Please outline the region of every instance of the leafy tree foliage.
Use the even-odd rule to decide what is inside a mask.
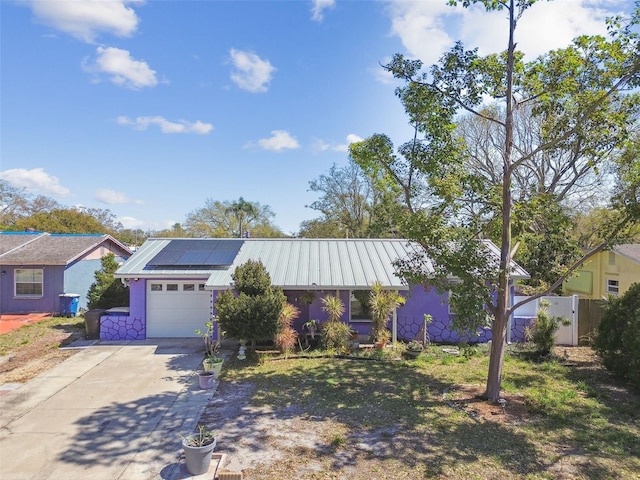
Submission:
[[[87,296],[89,309],[102,308],[106,309],[118,306],[129,306],[129,287],[124,285],[120,280],[115,278],[114,274],[120,265],[116,260],[114,253],[110,253],[101,258],[101,269],[95,272],[95,281],[91,286]]]
[[[338,222],[334,220],[322,219],[314,219],[312,220],[303,221],[300,225],[300,229],[296,236],[303,238],[345,238],[345,233]]]
[[[545,247],[559,249],[558,240],[567,228],[566,220],[556,208],[558,194],[566,195],[579,180],[597,177],[598,162],[614,151],[624,148],[638,117],[640,96],[635,90],[640,84],[640,40],[630,27],[639,24],[640,9],[629,19],[611,21],[609,39],[601,36],[579,36],[567,48],[556,50],[527,63],[516,49],[516,27],[535,0],[509,0],[504,2],[463,0],[462,5],[481,4],[488,10],[503,10],[509,15],[507,51],[482,57],[458,43],[426,72],[421,62],[396,55],[386,69],[406,84],[397,90],[416,135],[396,150],[388,136],[377,134],[351,147],[351,156],[365,170],[398,189],[407,207],[399,222],[403,235],[420,243],[436,265],[432,268],[418,255],[398,265],[410,280],[429,283],[442,291],[450,290],[458,327],[472,327],[491,322],[493,340],[485,396],[494,401],[499,398],[506,331],[510,314],[520,305],[511,305],[509,291],[512,284],[511,264],[518,245],[524,245],[524,253],[534,260]],[[559,250],[566,258],[554,270],[562,272],[555,280],[542,278],[546,266],[538,268],[538,281],[550,283],[545,291],[538,291],[528,302],[560,286],[568,274],[590,256],[607,247],[631,221],[639,219],[637,161],[619,162],[620,193],[611,198],[611,205],[622,212],[619,223],[611,225],[606,240],[582,258],[570,264],[572,252]],[[471,158],[478,153],[477,146],[467,142],[459,127],[460,112],[465,112],[488,124],[482,158],[496,168],[469,168]],[[500,249],[499,261],[493,261],[481,239],[494,237]],[[551,232],[534,229],[536,218],[553,217]],[[557,187],[551,188],[550,173],[559,166],[574,176],[555,176]],[[529,122],[536,127],[533,139],[524,135],[528,130],[517,126]],[[551,233],[556,240],[545,246],[544,233]],[[531,170],[541,165],[545,168],[533,176]],[[487,102],[487,97],[503,104],[499,107]]]
[[[274,338],[278,332],[279,321],[286,298],[281,289],[272,286],[270,276],[261,262],[250,261],[238,267],[232,276],[233,280],[232,289],[221,293],[216,300],[215,307],[218,314],[220,327],[226,336],[232,338],[250,340],[255,344],[257,340]]]
[[[275,216],[270,207],[261,205],[257,202],[249,202],[240,197],[239,201],[216,201],[212,199],[207,199],[204,207],[196,210],[188,214],[185,222],[184,227],[189,236],[196,237],[207,237],[224,238],[237,237],[249,231],[252,237],[266,238],[275,237],[282,237],[283,233],[271,222]]]
[[[163,238],[187,238],[191,236],[182,226],[180,223],[176,223],[170,228],[154,232],[153,236]]]
[[[125,229],[123,228],[116,233],[116,238],[123,243],[127,245],[134,246],[138,246],[142,244],[149,237],[149,233],[145,232],[141,229]],[[155,236],[159,236],[156,232]]]
[[[114,233],[91,214],[75,209],[55,209],[49,212],[42,212],[36,213],[24,218],[18,219],[11,228],[16,231],[20,231],[30,229],[52,233],[107,233],[109,234]]]
[[[401,208],[398,198],[387,189],[379,188],[378,179],[373,171],[366,172],[351,158],[346,166],[339,168],[334,164],[327,173],[310,182],[310,190],[321,194],[320,198],[307,207],[322,213],[320,218],[302,225],[304,226],[299,236],[333,238],[349,237],[356,238],[366,238],[370,237],[385,238],[393,235],[397,229],[394,214],[396,208]]]
[[[601,358],[605,367],[620,376],[629,380],[640,389],[640,283],[634,283],[624,295],[619,298],[610,297],[603,316],[599,325],[598,332],[593,347]]]
[[[10,230],[16,230],[14,222],[40,212],[45,212],[61,207],[56,201],[44,196],[35,196],[28,193],[23,189],[16,188],[10,185],[6,180],[0,179],[0,219],[0,226],[5,229]]]

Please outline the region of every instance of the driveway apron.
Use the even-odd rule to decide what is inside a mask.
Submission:
[[[180,477],[180,435],[193,432],[203,410],[216,390],[200,390],[195,372],[203,359],[202,339],[161,339],[153,341],[139,341],[100,343],[86,348],[55,367],[0,397],[0,479],[130,480],[167,479]]]

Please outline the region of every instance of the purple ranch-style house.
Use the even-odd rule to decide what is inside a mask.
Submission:
[[[87,308],[87,293],[95,280],[95,272],[101,268],[101,258],[112,252],[119,262],[123,262],[133,253],[126,246],[109,235],[101,234],[53,234],[38,232],[0,232],[0,314],[37,312],[73,314],[72,310],[65,311],[69,298],[74,299],[73,308],[76,312]]]
[[[394,339],[409,341],[418,336],[424,323],[424,315],[429,314],[434,319],[427,329],[431,340],[446,343],[469,342],[484,342],[491,339],[490,328],[464,334],[452,330],[450,312],[446,294],[442,295],[421,285],[408,285],[404,279],[397,275],[394,263],[421,248],[415,243],[400,239],[179,239],[153,238],[147,240],[115,274],[130,286],[130,310],[120,315],[102,316],[101,321],[101,339],[140,339],[160,337],[193,337],[215,313],[214,304],[218,293],[231,287],[233,274],[236,268],[250,260],[261,261],[270,275],[273,284],[282,288],[289,301],[301,311],[294,326],[300,333],[308,320],[326,321],[328,316],[321,308],[323,295],[339,295],[346,307],[342,320],[363,335],[370,334],[371,323],[357,298],[358,292],[369,291],[376,281],[384,288],[398,291],[407,297],[406,303],[397,309],[389,323]],[[527,278],[529,274],[520,267],[513,265],[513,280]],[[487,255],[500,255],[496,246],[486,241]],[[511,340],[516,342],[523,334],[514,322]]]

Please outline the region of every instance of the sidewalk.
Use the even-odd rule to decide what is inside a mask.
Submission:
[[[201,339],[158,339],[153,341],[97,342],[55,367],[0,397],[0,477],[6,480],[47,479],[56,480],[142,480],[159,479],[176,480],[190,478],[180,460],[181,452],[180,436],[194,431],[204,409],[215,393],[218,381],[212,390],[200,390],[195,372],[199,369],[203,356]],[[212,479],[214,474],[205,474],[196,478]]]

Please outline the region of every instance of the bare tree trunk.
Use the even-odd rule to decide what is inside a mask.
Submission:
[[[513,137],[513,86],[514,52],[515,9],[514,0],[509,0],[510,24],[506,79],[507,83],[506,97],[505,142],[503,153],[502,205],[502,220],[501,253],[495,314],[492,330],[492,340],[488,376],[484,397],[492,401],[497,401],[500,397],[503,361],[509,313],[509,300],[511,252],[511,190],[512,168],[511,156]]]

